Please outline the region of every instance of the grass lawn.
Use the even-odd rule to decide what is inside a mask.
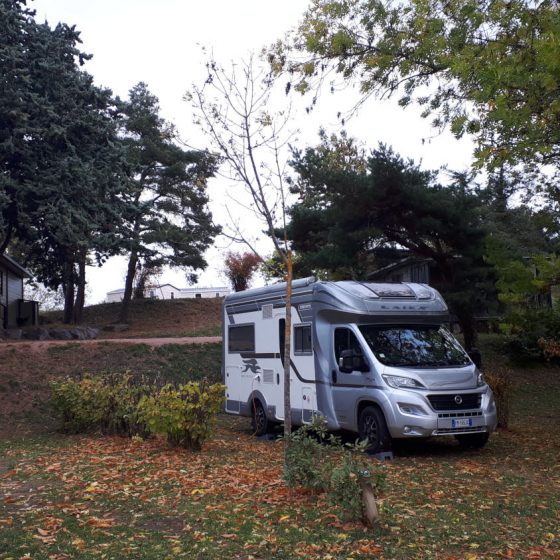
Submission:
[[[221,336],[221,318],[223,298],[201,298],[197,299],[156,300],[152,299],[133,300],[130,306],[128,326],[127,330],[118,332],[109,332],[101,329],[97,338],[123,338],[205,336]],[[117,322],[120,309],[120,303],[104,303],[84,308],[83,323],[100,328]],[[43,318],[51,324],[61,324],[63,315],[62,311],[54,311],[41,314]]]
[[[308,558],[326,559],[393,558],[435,559],[560,558],[560,369],[544,368],[513,370],[514,390],[510,429],[496,432],[482,451],[463,451],[451,438],[397,446],[393,462],[380,463],[372,459],[372,468],[386,472],[386,487],[378,497],[382,516],[382,526],[372,530],[348,521],[321,496],[286,488],[282,480],[282,443],[259,440],[250,435],[248,420],[222,416],[214,438],[198,453],[169,449],[161,440],[138,441],[119,438],[37,435],[0,440],[0,558],[61,560],[99,558],[275,559]]]

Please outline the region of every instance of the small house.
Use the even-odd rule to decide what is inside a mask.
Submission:
[[[178,288],[170,284],[160,284],[158,285],[150,285],[145,288],[144,293],[144,298],[149,299],[160,299],[167,300],[171,299],[202,298],[221,298],[227,296],[231,290],[226,287],[204,287]],[[106,302],[109,303],[122,301],[124,294],[124,287],[107,293]]]
[[[38,325],[38,303],[34,301],[25,300],[24,296],[23,283],[24,279],[31,276],[29,272],[10,257],[6,255],[0,255],[0,327],[5,329],[14,328],[25,326],[34,326]]]
[[[379,282],[407,282],[431,284],[432,279],[432,269],[433,261],[429,259],[410,256],[399,260],[372,272],[367,276],[368,280]]]

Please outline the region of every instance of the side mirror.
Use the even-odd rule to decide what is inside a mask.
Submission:
[[[344,373],[351,373],[354,371],[367,372],[370,370],[367,362],[362,354],[358,353],[353,350],[343,350],[340,355],[339,360],[339,370]]]

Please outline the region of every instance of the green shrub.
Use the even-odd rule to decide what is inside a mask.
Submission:
[[[146,382],[142,377],[138,378],[127,373],[123,374],[113,374],[107,375],[102,378],[107,388],[109,399],[101,427],[102,433],[131,436],[138,435],[146,436],[148,433],[145,423],[139,418],[138,409],[139,402],[143,397],[154,393],[157,388],[155,384]]]
[[[51,381],[50,386],[51,396],[50,403],[54,413],[61,421],[63,431],[71,433],[94,431],[100,427],[109,404],[109,398],[108,389],[99,378],[86,377],[80,380],[70,378],[60,381]]]
[[[356,452],[345,452],[339,457],[337,462],[332,466],[327,496],[328,502],[337,507],[352,519],[360,519],[363,514],[363,510],[362,493],[360,484],[360,480],[363,472],[369,472],[362,458]]]
[[[154,385],[149,385],[127,373],[122,375],[114,374],[103,376],[85,376],[80,379],[67,378],[61,381],[54,381],[50,383],[52,408],[61,421],[63,431],[74,433],[89,432],[99,430],[106,434],[133,435],[146,435],[146,428],[139,419],[137,409],[140,398],[154,391]]]
[[[329,485],[328,456],[333,453],[324,443],[327,433],[323,422],[316,419],[312,425],[305,425],[292,433],[287,441],[286,462],[284,473],[284,478],[288,486],[301,486],[314,492],[320,493],[327,490]]]
[[[511,371],[506,368],[500,367],[494,367],[484,371],[484,377],[494,394],[497,409],[498,425],[503,428],[507,428],[509,423],[509,415],[512,392]]]
[[[363,453],[368,446],[364,441],[353,444],[343,444],[339,437],[327,433],[324,419],[317,418],[311,425],[304,426],[291,434],[287,442],[286,463],[284,473],[284,478],[288,486],[301,486],[314,492],[326,492],[328,501],[346,515],[353,519],[362,519],[364,514],[364,505],[362,497],[362,485],[365,483],[378,490],[384,482],[384,474],[380,471],[372,474],[372,461]]]
[[[511,336],[508,349],[512,359],[517,362],[540,361],[547,359],[557,359],[554,353],[546,352],[559,343],[560,323],[560,312],[554,309],[546,308],[539,309],[526,309],[512,313],[507,317],[507,322],[501,324],[501,329]]]
[[[143,397],[140,401],[138,409],[140,417],[146,424],[150,432],[166,437],[170,445],[180,446],[193,450],[199,450],[210,434],[217,414],[220,410],[224,401],[224,386],[220,384],[209,385],[205,382],[191,382],[177,387],[166,385],[153,395]]]

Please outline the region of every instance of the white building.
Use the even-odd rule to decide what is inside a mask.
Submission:
[[[224,297],[232,291],[227,287],[204,287],[178,288],[170,284],[163,284],[159,285],[151,285],[145,288],[144,297],[150,299],[163,299],[167,300],[172,299],[199,298],[215,298]],[[125,289],[123,288],[107,292],[106,302],[109,303],[122,301]]]

